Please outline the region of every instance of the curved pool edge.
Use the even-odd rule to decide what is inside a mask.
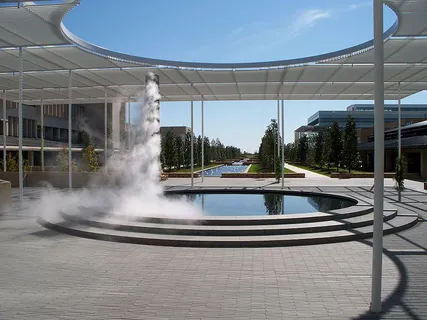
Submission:
[[[245,187],[239,188],[214,188],[210,187],[206,188],[201,187],[192,189],[181,189],[165,190],[164,194],[174,194],[178,195],[193,194],[275,194],[298,196],[315,196],[333,198],[349,201],[353,203],[353,205],[343,208],[328,211],[328,212],[315,211],[307,213],[302,213],[279,215],[232,215],[226,216],[216,215],[192,217],[178,218],[167,216],[153,216],[147,215],[142,217],[138,217],[107,211],[102,212],[89,208],[82,207],[80,211],[91,212],[95,215],[100,215],[115,219],[125,219],[150,223],[179,224],[184,225],[199,224],[215,226],[262,225],[285,224],[293,224],[311,222],[318,222],[330,220],[332,216],[342,219],[359,216],[373,212],[373,207],[369,205],[360,205],[358,200],[352,197],[338,194],[307,191],[281,190],[271,189],[249,189]]]

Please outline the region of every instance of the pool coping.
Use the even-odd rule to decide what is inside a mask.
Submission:
[[[328,220],[335,216],[342,218],[346,218],[353,217],[373,212],[373,206],[365,204],[361,204],[358,199],[346,195],[331,193],[325,193],[309,191],[284,190],[256,188],[250,189],[243,187],[230,187],[226,188],[208,187],[196,188],[172,187],[164,191],[166,194],[226,194],[230,193],[245,194],[264,194],[268,193],[290,195],[321,196],[327,196],[344,200],[352,201],[354,205],[344,208],[332,210],[325,212],[316,211],[308,213],[303,213],[284,215],[262,215],[240,216],[214,216],[177,218],[148,216],[140,217],[139,220],[148,222],[159,223],[184,224],[195,224],[197,223],[211,225],[236,225],[245,224],[249,225],[270,224],[287,224],[309,222],[315,222]],[[111,216],[117,216],[117,214],[109,211],[102,213]],[[94,210],[88,208],[86,210]]]

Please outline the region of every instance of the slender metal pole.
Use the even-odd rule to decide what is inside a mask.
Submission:
[[[42,99],[41,101],[41,171],[44,172],[44,134],[44,103]]]
[[[71,90],[72,84],[72,73],[70,69],[69,71],[69,85],[68,89],[69,93],[69,102],[68,123],[68,155],[69,175],[69,186],[70,192],[72,189],[72,88]]]
[[[373,8],[374,12],[374,93],[375,97],[374,118],[375,129],[374,130],[374,160],[375,164],[374,179],[374,215],[373,238],[372,284],[371,299],[371,311],[377,313],[381,311],[382,264],[383,236],[383,213],[384,179],[384,56],[383,33],[383,0],[374,0]]]
[[[194,126],[193,107],[193,85],[191,85],[191,188],[193,188],[194,184]]]
[[[278,95],[277,104],[277,155],[279,158],[280,154],[280,121],[280,110],[279,106],[280,102],[279,97]]]
[[[19,49],[19,97],[18,102],[19,100],[18,111],[18,122],[19,128],[18,132],[19,148],[19,182],[20,200],[23,201],[23,161],[22,156],[23,158],[22,149],[23,127],[22,101],[23,99],[23,49],[21,46]]]
[[[7,134],[6,125],[7,121],[6,106],[6,98],[7,98],[6,94],[6,90],[3,90],[3,171],[6,172],[7,166],[6,167],[7,151],[7,145],[6,147],[7,141]]]
[[[282,98],[281,105],[281,125],[282,137],[282,141],[280,142],[281,148],[281,157],[282,175],[282,183],[281,187],[283,190],[284,186],[284,173],[285,169],[284,167],[285,163],[284,158],[284,101]],[[279,139],[280,141],[280,137],[279,135]],[[279,130],[278,131],[279,133]]]
[[[202,144],[201,149],[202,157],[201,161],[203,162],[201,164],[202,168],[202,183],[204,180],[204,162],[205,164],[204,157],[204,102],[203,97],[202,95],[201,106],[201,122],[202,140]]]
[[[400,159],[401,155],[401,103],[400,86],[400,82],[398,82],[398,156]]]
[[[104,90],[105,90],[104,103],[104,165],[106,169],[107,159],[108,141],[108,117],[107,96],[107,87],[105,87]]]

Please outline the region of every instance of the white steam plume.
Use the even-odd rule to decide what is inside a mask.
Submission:
[[[118,181],[119,186],[109,188],[95,183],[95,188],[76,190],[70,193],[50,190],[42,194],[41,198],[36,204],[40,212],[45,212],[51,219],[62,211],[81,214],[92,211],[106,211],[119,215],[124,219],[151,217],[186,218],[191,219],[202,215],[201,209],[195,205],[182,199],[171,199],[164,196],[163,189],[159,181],[160,175],[160,139],[159,106],[160,96],[158,86],[154,81],[149,81],[146,85],[146,89],[140,98],[137,126],[133,149],[128,153],[113,157],[106,163],[109,170],[110,181]]]

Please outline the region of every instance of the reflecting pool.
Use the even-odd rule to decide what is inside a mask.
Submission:
[[[259,194],[253,194],[213,193],[202,194],[180,194],[168,195],[168,197],[181,197],[202,207],[206,216],[236,216],[259,215],[270,215],[291,214],[308,213],[320,211],[321,212],[326,212],[355,205],[356,203],[350,200],[337,198],[332,196],[298,195],[287,195],[271,193]]]

